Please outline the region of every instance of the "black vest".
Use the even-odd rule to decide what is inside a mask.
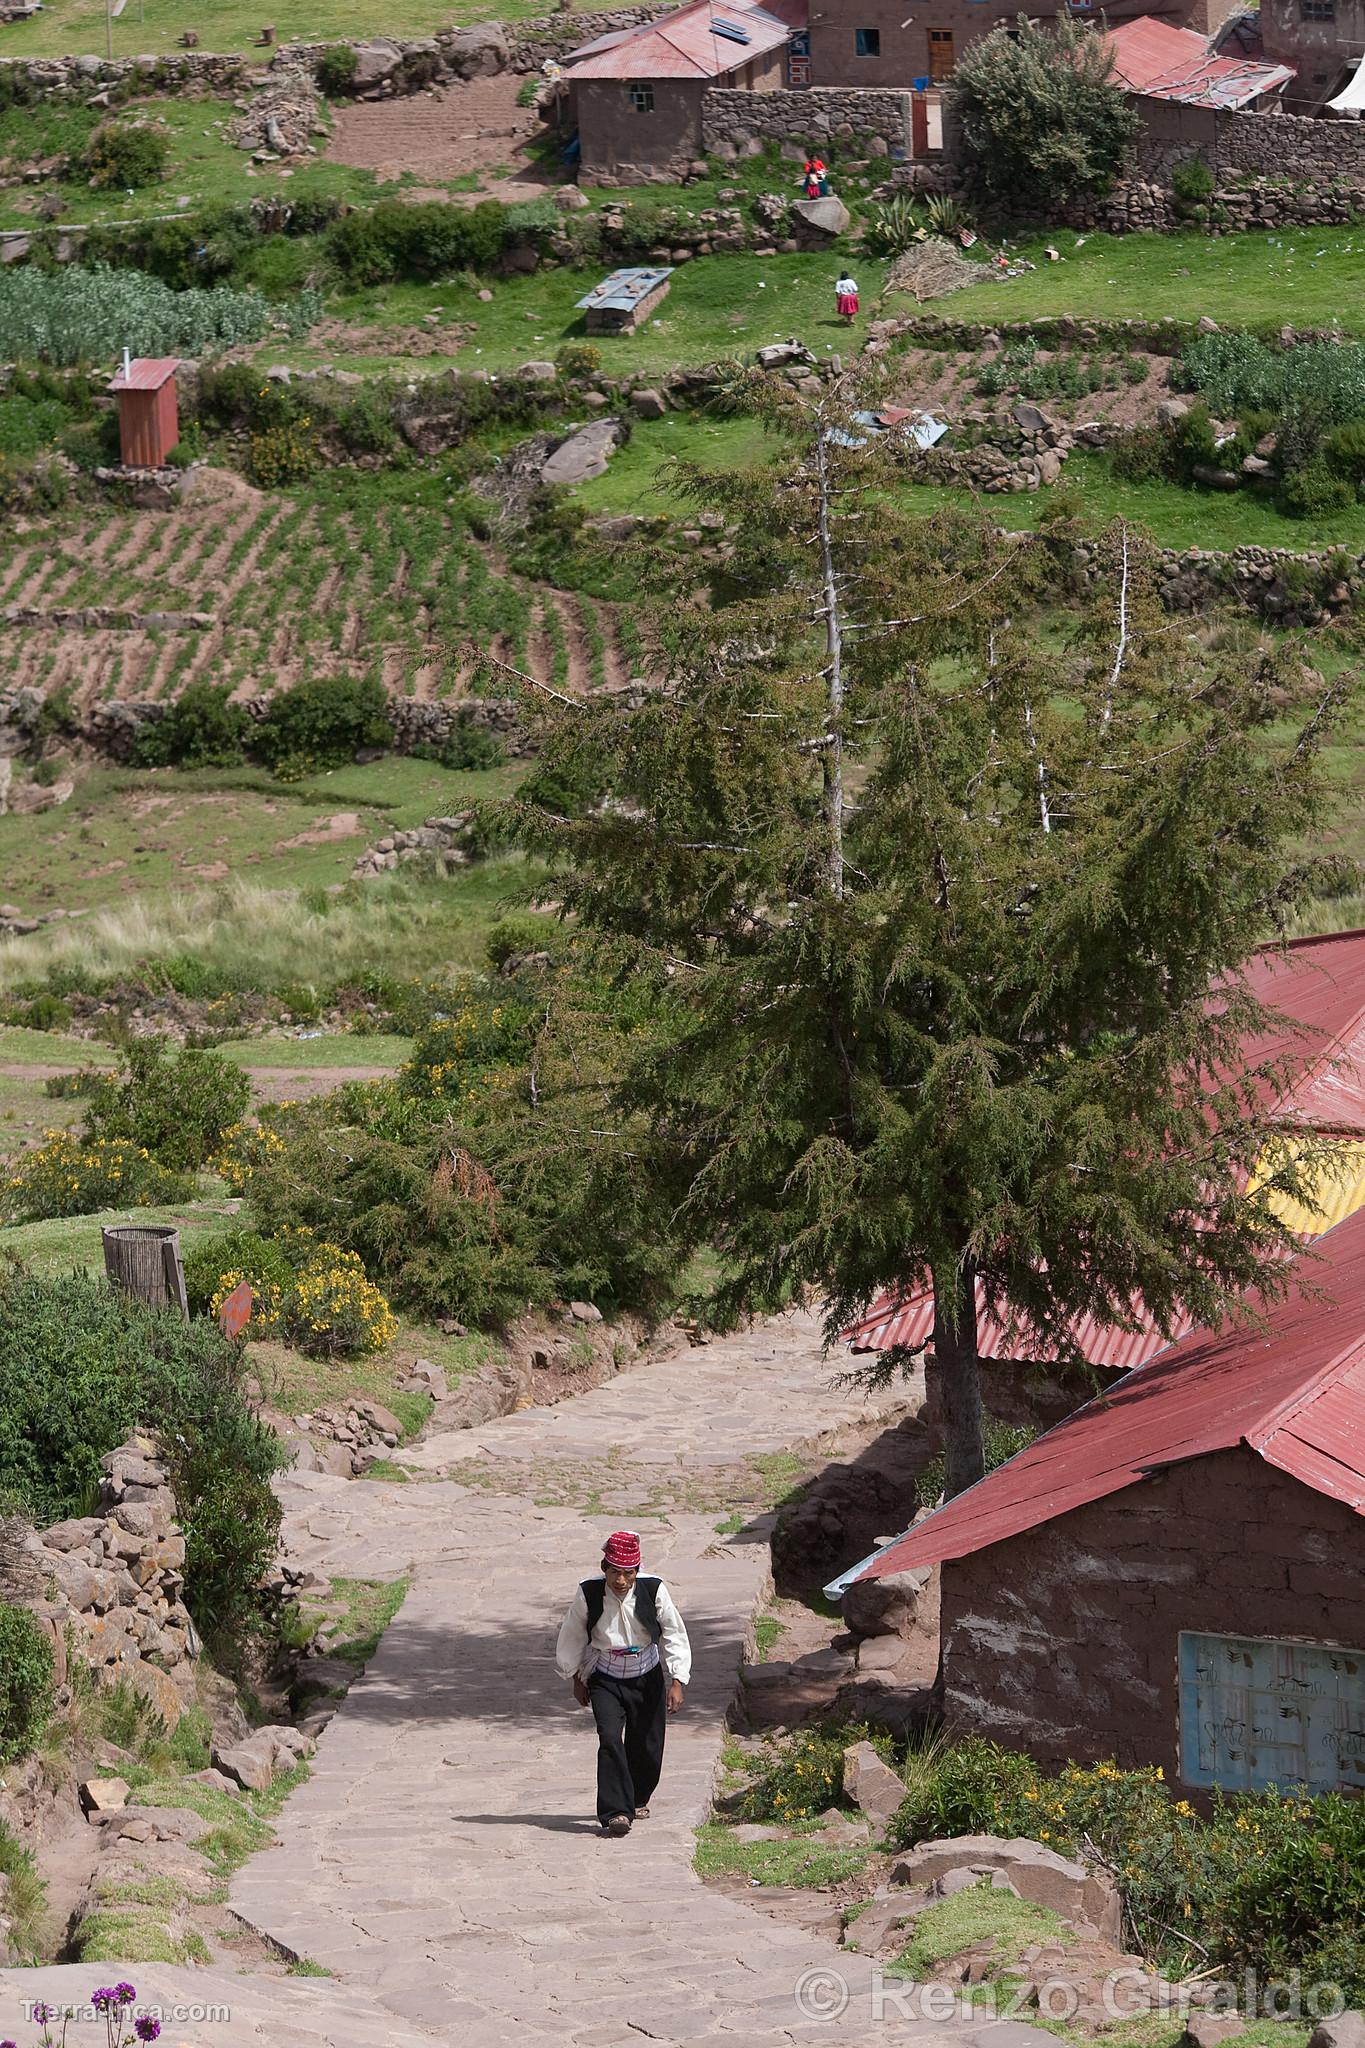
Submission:
[[[652,1642],[657,1645],[662,1637],[662,1626],[657,1617],[657,1593],[661,1582],[659,1578],[640,1576],[635,1581],[635,1612],[638,1619],[648,1628]],[[582,1582],[581,1588],[586,1600],[588,1633],[590,1638],[604,1611],[606,1587],[605,1579],[600,1577]]]

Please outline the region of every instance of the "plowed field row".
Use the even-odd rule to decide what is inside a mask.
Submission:
[[[310,674],[378,672],[389,689],[428,700],[465,693],[472,677],[466,647],[480,647],[556,686],[577,692],[622,685],[639,666],[638,637],[613,606],[547,589],[509,574],[445,514],[394,505],[372,512],[263,496],[238,484],[215,502],[194,501],[171,514],[107,509],[40,542],[24,537],[0,549],[0,602],[48,610],[112,607],[139,613],[208,613],[212,627],[114,627],[52,623],[7,627],[6,683],[69,694],[80,706],[106,699],[174,697],[191,679],[229,684],[241,699],[284,687]]]

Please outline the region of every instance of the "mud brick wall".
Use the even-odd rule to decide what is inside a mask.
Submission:
[[[766,139],[803,147],[815,142],[859,140],[869,145],[878,138],[888,151],[909,150],[911,94],[906,90],[833,88],[755,93],[713,87],[702,96],[702,137],[704,153],[727,156],[750,153]]]
[[[942,1626],[946,1715],[953,1728],[1028,1750],[1049,1766],[1114,1758],[1123,1767],[1160,1763],[1169,1782],[1180,1783],[1177,1701],[1178,1634],[1181,1630],[1365,1647],[1365,1530],[1350,1508],[1318,1494],[1241,1448],[1188,1461],[1026,1534],[943,1565]]]

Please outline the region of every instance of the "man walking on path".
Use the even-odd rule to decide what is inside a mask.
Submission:
[[[602,1560],[603,1576],[582,1581],[561,1625],[556,1650],[557,1671],[571,1682],[579,1705],[591,1706],[598,1730],[597,1817],[606,1835],[628,1835],[634,1820],[648,1817],[649,1803],[661,1773],[667,1715],[680,1708],[690,1675],[691,1652],[686,1629],[666,1585],[657,1577],[640,1577],[641,1547],[636,1533],[622,1530],[608,1537]]]

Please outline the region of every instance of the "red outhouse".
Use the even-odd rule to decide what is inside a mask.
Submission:
[[[177,359],[128,359],[125,354],[124,364],[108,389],[118,402],[122,464],[142,468],[162,468],[179,438],[176,381]]]

